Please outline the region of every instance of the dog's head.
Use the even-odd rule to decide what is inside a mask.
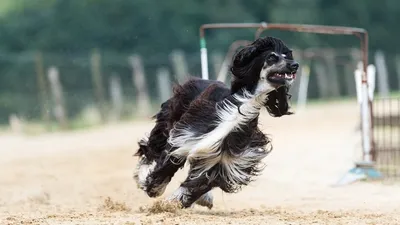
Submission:
[[[281,116],[289,114],[288,95],[288,91],[296,76],[299,65],[293,58],[292,52],[285,44],[282,40],[272,37],[266,37],[264,38],[260,38],[242,49],[234,56],[231,71],[233,75],[231,89],[232,93],[239,91],[243,88],[256,95],[268,93],[268,99],[265,105],[269,113],[273,116]]]

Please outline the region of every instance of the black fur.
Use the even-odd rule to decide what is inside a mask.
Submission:
[[[248,91],[253,92],[260,76],[255,75],[262,69],[263,63],[269,52],[272,51],[286,54],[289,60],[293,60],[292,52],[281,40],[271,37],[267,37],[265,38],[259,38],[250,45],[242,49],[234,56],[233,63],[231,70],[233,77],[231,88],[231,93],[235,93],[245,86]],[[290,95],[288,94],[289,88],[288,86],[280,86],[276,91],[269,94],[267,102],[265,106],[270,115],[274,117],[279,117],[292,114],[289,110],[289,103]],[[252,76],[247,76],[250,74],[255,74]]]
[[[154,117],[156,124],[151,132],[148,140],[139,141],[139,149],[135,155],[141,157],[141,164],[150,164],[154,161],[156,165],[153,171],[148,175],[143,188],[150,197],[158,196],[163,193],[159,188],[167,185],[177,171],[185,165],[186,159],[179,159],[170,154],[178,148],[168,143],[168,138],[177,138],[185,134],[187,130],[195,138],[200,138],[212,131],[217,127],[221,118],[217,114],[217,110],[227,108],[226,102],[237,106],[240,114],[241,102],[236,100],[233,95],[243,96],[244,91],[254,93],[260,78],[260,71],[265,65],[266,59],[271,52],[285,54],[287,63],[294,62],[290,49],[280,40],[271,37],[258,39],[248,46],[242,49],[234,56],[231,71],[233,77],[230,89],[223,82],[193,78],[182,85],[176,85],[173,90],[173,96],[161,105],[161,109]],[[198,174],[198,165],[209,158],[194,159],[188,160],[191,166],[188,177],[180,186],[186,190],[179,198],[184,207],[189,207],[202,196],[215,187],[220,187],[223,191],[231,193],[239,190],[243,186],[251,182],[252,178],[260,173],[264,169],[260,165],[261,161],[271,150],[270,139],[258,129],[258,111],[248,122],[229,132],[220,143],[218,150],[227,157],[234,159],[240,159],[249,150],[255,159],[249,159],[249,166],[240,168],[240,173],[246,174],[246,178],[235,182],[227,182],[225,178],[220,176],[227,170],[222,163],[217,163],[205,173]],[[281,85],[267,95],[264,106],[272,117],[278,117],[291,114],[289,104],[290,95],[288,93],[290,86],[286,85]]]

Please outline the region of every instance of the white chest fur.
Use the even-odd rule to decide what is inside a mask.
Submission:
[[[245,179],[245,175],[240,173],[240,168],[254,161],[254,157],[257,157],[258,153],[253,151],[261,151],[258,149],[249,149],[245,151],[241,157],[235,158],[221,151],[220,146],[225,137],[234,131],[257,117],[261,108],[266,100],[267,92],[264,92],[257,95],[253,95],[248,92],[244,92],[244,94],[232,96],[241,104],[236,105],[228,100],[224,100],[220,106],[217,106],[216,112],[219,119],[218,121],[212,121],[218,123],[217,127],[208,133],[198,136],[192,131],[185,127],[181,127],[177,126],[171,131],[169,141],[172,146],[178,148],[170,154],[181,160],[185,159],[190,162],[196,161],[195,165],[192,164],[192,168],[198,172],[191,174],[192,178],[198,177],[218,163],[224,164],[224,171],[216,171],[216,173],[228,173],[223,175],[234,182],[238,179]]]

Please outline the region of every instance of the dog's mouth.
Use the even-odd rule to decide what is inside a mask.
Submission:
[[[296,73],[294,72],[292,73],[272,73],[267,76],[267,80],[272,83],[276,84],[280,84],[284,85],[287,82],[293,81],[296,77]]]

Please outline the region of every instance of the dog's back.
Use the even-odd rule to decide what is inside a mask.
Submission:
[[[173,96],[169,99],[161,104],[161,110],[153,117],[156,121],[155,127],[152,130],[147,140],[141,140],[139,143],[139,149],[135,155],[140,156],[145,155],[148,161],[153,161],[159,159],[162,153],[168,146],[167,142],[169,135],[169,131],[172,129],[175,122],[179,121],[181,117],[187,110],[192,102],[202,94],[208,87],[213,86],[213,91],[207,95],[207,98],[212,101],[220,101],[230,94],[230,90],[223,82],[212,80],[207,80],[196,78],[191,78],[182,85],[178,84],[173,87]]]

